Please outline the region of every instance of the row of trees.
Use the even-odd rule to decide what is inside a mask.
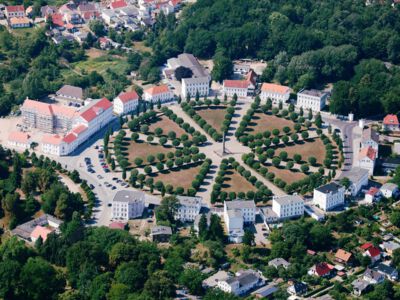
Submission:
[[[211,195],[211,203],[219,202],[223,202],[226,200],[233,200],[237,198],[244,199],[251,199],[257,201],[263,201],[268,199],[272,196],[272,192],[260,181],[247,170],[231,157],[231,158],[222,160],[215,182]],[[229,176],[228,172],[238,172],[243,178],[245,180],[249,181],[252,185],[256,187],[257,191],[237,192],[232,191],[228,193],[222,189]]]

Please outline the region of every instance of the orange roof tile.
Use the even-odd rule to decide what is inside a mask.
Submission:
[[[77,114],[76,110],[66,106],[55,105],[51,105],[52,110],[55,115],[57,115],[69,118],[73,118]]]
[[[113,104],[106,98],[102,98],[102,99],[89,106],[89,107],[82,112],[81,112],[80,116],[88,122],[92,121],[94,119],[103,112],[110,108]]]
[[[390,114],[386,116],[385,117],[383,120],[383,124],[386,125],[399,125],[399,121],[397,115],[391,114]]]
[[[24,12],[25,10],[24,11],[24,6],[22,5],[15,5],[13,6],[6,6],[7,13],[8,12]]]
[[[22,109],[26,109],[37,110],[35,111],[42,113],[40,114],[52,115],[53,113],[51,107],[51,105],[46,103],[34,100],[26,99],[23,104],[22,107]]]
[[[26,17],[12,17],[10,20],[10,24],[12,25],[21,24],[30,24],[30,20]]]
[[[360,151],[359,157],[362,158],[367,157],[372,160],[375,160],[376,156],[376,152],[373,148],[369,146],[369,147],[362,148]]]
[[[48,234],[52,233],[52,230],[46,227],[44,227],[39,225],[38,224],[32,232],[30,236],[32,238],[39,239],[37,238],[42,237],[44,243],[45,240],[46,241]]]
[[[126,103],[130,101],[137,100],[139,99],[139,97],[135,90],[130,92],[120,93],[118,97],[124,103]]]
[[[57,135],[44,135],[42,139],[42,143],[45,144],[47,144],[58,145],[62,143],[63,139],[61,136]]]
[[[249,81],[245,80],[224,80],[223,85],[225,87],[230,88],[234,88],[247,89],[249,85]]]
[[[11,141],[22,143],[28,143],[30,137],[29,134],[22,132],[19,131],[9,132],[8,140]]]
[[[83,125],[80,125],[76,127],[71,131],[76,135],[80,135],[83,132],[87,130],[87,126]]]
[[[375,187],[371,187],[367,192],[368,195],[374,196],[380,191],[379,189]]]
[[[348,262],[350,259],[352,255],[353,254],[342,249],[338,249],[338,250],[335,255],[335,258],[339,259],[343,261]]]
[[[127,6],[127,3],[123,0],[116,0],[118,1],[111,2],[110,8],[111,7],[113,9],[122,8]]]
[[[261,89],[262,91],[274,93],[285,94],[290,91],[290,89],[289,87],[277,84],[269,83],[263,83]]]
[[[68,144],[69,144],[76,140],[77,138],[77,137],[74,133],[70,133],[68,134],[64,137],[62,141]]]
[[[158,86],[154,86],[145,90],[145,93],[152,95],[156,95],[164,93],[166,93],[170,92],[169,87],[166,85],[160,85]]]

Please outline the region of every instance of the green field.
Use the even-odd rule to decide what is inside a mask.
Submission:
[[[97,71],[99,74],[104,74],[108,68],[116,73],[125,74],[126,68],[126,62],[124,59],[114,56],[106,55],[101,57],[93,58],[88,58],[87,60],[74,63],[70,64],[76,71],[85,73],[87,74],[93,71]]]

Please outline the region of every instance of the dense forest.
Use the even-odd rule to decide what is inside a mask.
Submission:
[[[155,54],[165,59],[183,51],[190,52],[201,58],[213,58],[217,65],[220,60],[246,58],[256,58],[268,61],[268,66],[263,73],[262,81],[274,81],[289,85],[297,91],[302,88],[320,88],[327,83],[342,81],[335,84],[331,111],[337,113],[345,113],[352,111],[361,116],[385,112],[396,112],[400,110],[400,101],[395,101],[400,91],[398,69],[395,65],[400,62],[400,38],[398,34],[400,27],[399,6],[391,7],[392,1],[366,6],[364,0],[355,1],[349,0],[304,1],[290,0],[286,1],[256,0],[200,0],[185,10],[182,17],[176,22],[170,16],[161,18],[156,26],[153,35],[148,38],[152,43]],[[222,79],[218,75],[214,79]]]

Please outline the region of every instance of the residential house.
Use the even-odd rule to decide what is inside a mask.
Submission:
[[[21,28],[27,28],[31,26],[31,20],[26,17],[11,17],[9,20],[9,24],[10,28],[14,29]]]
[[[159,242],[161,243],[168,242],[172,234],[172,230],[171,227],[167,226],[163,226],[157,225],[158,226],[154,226],[151,230],[150,236],[151,236],[153,242]]]
[[[29,134],[24,132],[18,131],[12,131],[14,132],[10,132],[8,136],[8,144],[12,147],[14,148],[29,149],[31,145],[31,138]]]
[[[51,15],[46,15],[45,17],[45,21],[48,22],[51,18],[51,23],[53,28],[57,28],[59,30],[64,30],[66,25],[64,21],[63,15],[58,13],[55,13]]]
[[[310,110],[316,111],[320,111],[325,107],[327,99],[329,94],[325,92],[313,89],[309,90],[304,89],[297,93],[297,102],[296,106],[300,108],[301,107],[305,110],[312,109]]]
[[[113,199],[112,210],[112,219],[117,220],[123,220],[128,221],[126,220],[137,218],[142,216],[144,208],[144,201],[145,195],[143,191],[119,190],[115,195]]]
[[[387,278],[386,279],[393,281],[397,281],[398,279],[398,273],[397,269],[392,267],[388,265],[383,263],[379,263],[374,269],[374,270],[383,275]]]
[[[389,241],[387,242],[383,242],[380,246],[381,248],[385,250],[385,251],[388,255],[393,256],[393,253],[395,250],[400,248],[400,244],[393,241]]]
[[[128,4],[124,1],[126,0],[115,0],[117,1],[112,1],[110,5],[110,8],[114,10],[123,8],[128,6]]]
[[[394,197],[392,198],[397,198],[397,197],[399,193],[399,189],[397,185],[393,183],[385,183],[380,189],[380,190],[382,194],[385,198],[389,198]]]
[[[335,261],[341,264],[347,265],[350,264],[353,258],[353,256],[351,252],[348,252],[342,249],[338,249],[335,255]]]
[[[50,16],[54,14],[58,11],[57,7],[53,6],[45,5],[40,8],[40,14],[42,18],[44,18],[48,16]]]
[[[261,100],[266,101],[269,99],[275,104],[279,103],[280,102],[284,103],[289,100],[290,96],[291,89],[289,87],[277,84],[269,83],[263,83],[261,87],[261,92],[260,96]]]
[[[358,278],[352,282],[353,289],[353,293],[354,295],[359,297],[368,290],[369,286],[370,286],[369,282],[364,280],[360,278]]]
[[[104,50],[109,49],[112,47],[112,42],[109,38],[105,37],[101,37],[98,39],[100,48]]]
[[[114,99],[113,104],[113,110],[115,114],[122,115],[127,114],[134,111],[138,108],[139,102],[139,97],[136,91],[132,91],[128,92],[125,92],[121,93]]]
[[[59,227],[64,222],[48,214],[44,214],[44,215],[22,224],[17,226],[16,228],[11,231],[11,234],[27,242],[35,243],[39,236],[42,238],[44,242],[47,238],[48,234],[53,232],[57,234],[60,233]]]
[[[290,295],[299,296],[303,295],[304,294],[307,292],[307,287],[306,283],[297,281],[291,281],[287,289],[287,291]]]
[[[254,201],[238,200],[232,201],[224,201],[224,220],[227,227],[228,236],[230,241],[236,243],[241,243],[244,234],[244,230],[243,228],[244,224],[252,224],[255,222],[256,214],[256,207]]]
[[[368,185],[369,171],[366,169],[361,168],[357,167],[353,167],[350,171],[345,174],[340,176],[339,179],[344,179],[342,178],[347,177],[349,179],[351,183],[348,189],[349,193],[354,197],[355,196],[360,192],[363,187]]]
[[[218,282],[227,280],[227,279],[231,277],[226,271],[220,270],[208,278],[207,278],[202,281],[202,287],[206,289],[208,288],[212,288],[217,287],[218,283]]]
[[[372,265],[381,259],[381,252],[379,248],[370,243],[366,243],[359,247],[363,250],[364,250],[363,256],[366,256],[370,257]]]
[[[80,15],[75,4],[71,2],[70,2],[61,6],[58,11],[62,16],[63,14],[63,20],[68,23],[74,24],[74,25],[82,23],[82,20]]]
[[[378,284],[383,282],[385,278],[385,276],[377,271],[367,268],[367,269],[364,273],[362,279],[369,283],[373,285]]]
[[[362,133],[361,147],[359,148],[363,148],[372,147],[376,152],[376,156],[378,156],[379,148],[379,133],[370,127],[367,127],[369,128],[364,129]]]
[[[117,21],[117,15],[115,11],[111,9],[103,9],[101,12],[101,17],[105,23],[109,26]]]
[[[11,6],[6,6],[5,11],[5,15],[7,19],[10,19],[16,17],[16,18],[20,18],[25,17],[25,10],[23,5],[15,5]]]
[[[179,200],[179,205],[174,218],[182,222],[193,222],[195,219],[197,215],[199,215],[201,209],[202,203],[202,198],[200,197],[178,196],[177,195],[178,202]]]
[[[342,186],[334,182],[329,183],[318,188],[314,189],[313,197],[313,201],[315,205],[317,205],[321,210],[328,211],[344,204],[344,198],[345,188]]]
[[[329,277],[333,275],[334,270],[335,270],[333,266],[325,262],[321,262],[323,263],[318,263],[309,269],[308,274],[312,276],[323,277]]]
[[[237,97],[242,98],[247,97],[248,95],[249,88],[251,83],[245,80],[224,80],[223,83],[223,93],[228,97],[232,97],[236,94]]]
[[[367,147],[363,148],[362,148],[359,153],[358,160],[358,166],[361,168],[366,169],[369,171],[369,175],[373,175],[375,164],[377,157],[377,153],[375,149],[370,146]]]
[[[399,131],[400,129],[400,124],[397,115],[393,114],[387,114],[383,120],[383,130],[388,131]]]
[[[167,85],[161,85],[157,86],[154,86],[145,90],[143,95],[143,99],[147,101],[152,102],[157,104],[158,102],[165,103],[170,101],[174,99],[174,95]]]
[[[286,269],[290,266],[290,263],[284,259],[282,258],[275,258],[268,262],[268,266],[271,266],[276,268],[277,270],[280,267],[282,267]]]
[[[245,295],[250,291],[255,288],[259,287],[265,284],[264,279],[256,272],[252,270],[246,270],[244,271],[240,271],[236,273],[234,277],[231,277],[224,280],[219,281],[217,285],[218,288],[227,293],[233,294],[237,296],[241,296]]]
[[[56,92],[56,99],[60,101],[67,101],[73,103],[82,104],[84,100],[83,93],[83,89],[79,87],[68,85],[64,85],[57,91]]]
[[[382,197],[382,193],[381,193],[380,189],[379,189],[375,187],[371,187],[366,193],[365,196],[365,200],[368,204],[372,204],[376,202],[380,201],[381,197]]]
[[[281,197],[274,197],[272,204],[272,210],[277,216],[281,220],[285,219],[298,217],[303,216],[304,212],[304,202],[303,198],[298,195],[288,195]]]

